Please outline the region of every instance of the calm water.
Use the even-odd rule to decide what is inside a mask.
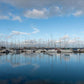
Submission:
[[[84,84],[84,54],[68,54],[67,56],[64,54],[48,54],[50,55],[46,54],[29,54],[31,55],[25,54],[12,54],[14,55],[10,54],[6,55],[5,54],[0,56],[0,84],[66,84],[64,83],[69,84]]]

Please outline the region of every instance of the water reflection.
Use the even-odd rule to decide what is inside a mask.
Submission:
[[[62,84],[68,83],[73,84],[73,83],[78,84],[82,84],[84,80],[84,72],[83,74],[84,68],[84,54],[65,53],[61,54],[53,53],[46,54],[46,53],[43,54],[42,52],[41,54],[35,53],[29,54],[24,53],[20,54],[7,54],[9,55],[4,54],[0,54],[0,84],[22,84],[20,83],[25,84],[49,84],[53,83]]]

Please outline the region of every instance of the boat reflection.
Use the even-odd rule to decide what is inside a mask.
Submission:
[[[35,63],[41,62],[39,63],[43,62],[42,63],[45,61],[49,63],[49,62],[53,62],[51,61],[52,59],[54,63],[58,63],[56,62],[60,61],[60,64],[64,59],[65,62],[69,61],[73,59],[79,60],[80,62],[80,58],[81,54],[66,53],[58,54],[54,53],[44,54],[40,53],[42,54],[35,53],[29,54],[24,53],[20,54],[7,54],[9,55],[4,54],[0,54],[0,63],[4,63],[9,62],[10,63],[12,67],[16,67],[26,65],[28,65],[37,62]]]
[[[77,83],[83,81],[80,81],[84,76],[84,74],[78,72],[82,72],[84,69],[83,67],[80,67],[84,65],[84,54],[80,53],[82,54],[66,53],[57,54],[55,53],[51,53],[51,55],[49,54],[43,53],[45,54],[41,53],[34,53],[30,54],[24,53],[20,53],[22,54],[1,54],[0,59],[0,79],[3,79],[1,80],[0,80],[0,84],[20,84],[20,83],[25,84],[41,84],[39,83],[44,84],[54,84],[52,83],[57,84],[55,83],[60,84],[66,84],[64,83],[68,84],[68,80],[69,82],[69,84],[71,84],[71,79],[72,81],[73,83],[73,80],[76,80]],[[77,74],[79,79],[79,80],[76,77],[75,79],[75,75],[73,74]],[[81,76],[79,75],[81,74]],[[78,68],[79,67],[81,68]],[[11,80],[11,83],[10,82]]]

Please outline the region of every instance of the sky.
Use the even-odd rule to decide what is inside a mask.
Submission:
[[[84,39],[84,0],[0,0],[0,33],[0,37],[4,37],[4,36],[8,39],[13,38],[22,39],[25,37],[26,39],[26,37],[30,39],[38,39],[42,38],[43,39],[47,39],[51,38],[54,39],[58,39],[64,36],[67,36],[71,38],[77,37],[81,39]],[[23,35],[23,38],[22,37]]]

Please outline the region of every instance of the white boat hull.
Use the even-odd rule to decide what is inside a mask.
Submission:
[[[48,53],[57,53],[57,50],[47,50],[49,51],[45,51]]]
[[[74,51],[70,50],[61,50],[61,53],[72,53]]]

